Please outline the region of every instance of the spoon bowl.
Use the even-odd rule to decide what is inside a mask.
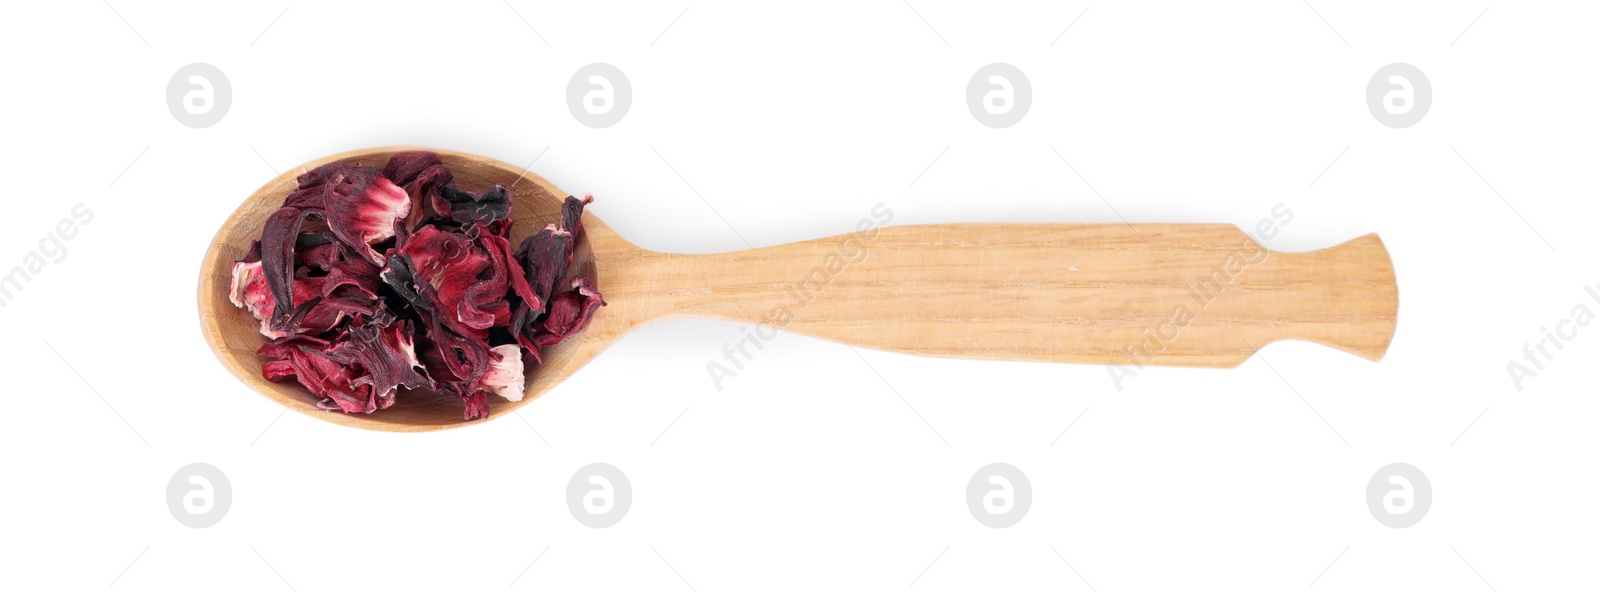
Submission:
[[[262,377],[262,358],[255,353],[267,340],[250,314],[233,306],[228,297],[233,263],[244,256],[252,241],[259,239],[262,225],[295,187],[298,175],[329,163],[358,163],[380,167],[395,153],[433,151],[452,171],[457,187],[478,193],[497,184],[510,188],[513,200],[511,242],[514,246],[549,222],[560,222],[562,200],[568,195],[545,179],[498,160],[451,151],[414,147],[381,147],[348,152],[309,162],[277,176],[252,194],[223,225],[209,246],[202,268],[199,287],[199,306],[202,328],[207,341],[223,365],[250,388],[294,410],[340,424],[387,431],[421,431],[463,426],[461,400],[422,389],[401,391],[392,407],[371,414],[354,415],[317,408],[319,398],[294,381],[272,382]],[[529,374],[524,399],[513,403],[496,397],[490,408],[490,419],[525,405],[586,363],[603,346],[594,339],[606,328],[604,307],[590,321],[588,329],[541,353],[545,362]],[[585,237],[577,243],[569,275],[586,275],[601,285],[607,280],[595,259],[590,236],[616,237],[598,218],[585,216]]]

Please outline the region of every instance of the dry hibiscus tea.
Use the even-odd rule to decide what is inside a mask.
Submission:
[[[462,400],[465,420],[488,416],[490,392],[512,402],[523,398],[525,367],[540,364],[542,351],[576,333],[604,301],[592,279],[566,275],[582,232],[582,212],[592,198],[566,197],[559,224],[549,224],[512,249],[511,192],[499,184],[479,194],[457,188],[451,172],[434,153],[395,154],[381,170],[358,164],[329,164],[299,176],[297,187],[267,220],[260,237],[232,268],[231,303],[255,316],[268,342],[259,349],[265,378],[275,381],[295,380],[321,399],[321,408],[367,414],[393,405],[400,388],[429,390]]]

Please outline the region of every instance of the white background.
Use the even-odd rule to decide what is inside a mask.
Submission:
[[[544,2],[223,4],[76,0],[11,4],[0,21],[6,231],[0,234],[0,273],[18,264],[81,201],[96,217],[0,314],[6,401],[1,430],[0,588],[162,590],[523,589],[1161,589],[1543,589],[1595,587],[1598,324],[1584,329],[1519,393],[1505,367],[1580,302],[1600,311],[1582,287],[1596,282],[1596,7],[1577,3],[1381,2],[1081,3],[828,2],[811,4]],[[292,413],[240,385],[217,364],[199,334],[193,293],[204,246],[238,202],[279,171],[333,152],[392,143],[437,146],[527,164],[565,189],[598,196],[590,212],[645,248],[716,252],[840,234],[884,201],[900,224],[960,222],[1121,222],[1182,222],[1256,223],[1281,201],[1296,213],[1271,248],[1307,251],[1378,231],[1392,252],[1401,287],[1400,325],[1387,358],[1376,364],[1310,343],[1277,343],[1236,370],[1150,369],[1116,389],[1105,367],[945,360],[860,350],[785,333],[718,391],[705,369],[741,326],[688,320],[645,327],[515,417],[427,435],[363,432]],[[574,470],[593,461],[617,465],[633,483],[633,509],[618,526],[591,530],[570,516],[563,493]],[[964,103],[968,77],[991,61],[1016,65],[1031,79],[1034,105],[1018,126],[996,130],[977,124]],[[198,531],[177,523],[165,505],[167,479],[191,461],[215,464],[233,484],[232,509],[219,525]],[[567,78],[591,61],[615,64],[633,83],[632,110],[608,130],[580,126],[564,104]],[[1395,461],[1417,465],[1433,484],[1433,507],[1417,526],[1393,530],[1368,513],[1364,490],[1375,469]],[[966,480],[991,461],[1017,465],[1033,484],[1032,510],[1008,530],[981,526],[965,507]],[[1432,82],[1432,110],[1411,129],[1380,126],[1364,104],[1367,79],[1392,61],[1417,65]],[[191,130],[167,112],[165,84],[181,65],[212,63],[232,81],[233,105],[217,126]]]

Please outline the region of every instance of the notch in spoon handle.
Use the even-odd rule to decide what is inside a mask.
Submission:
[[[769,340],[779,329],[877,349],[938,356],[1107,364],[1236,367],[1269,342],[1290,339],[1318,342],[1374,361],[1383,357],[1395,329],[1398,295],[1392,263],[1380,238],[1371,234],[1327,249],[1297,253],[1271,252],[1232,225],[1158,224],[960,224],[892,227],[806,242],[711,255],[662,255],[650,269],[658,297],[652,298],[650,318],[714,317],[754,323],[757,337]]]

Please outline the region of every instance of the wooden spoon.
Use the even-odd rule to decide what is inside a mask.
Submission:
[[[758,324],[752,332],[769,337],[779,329],[876,349],[937,356],[1105,364],[1234,367],[1271,341],[1294,339],[1316,342],[1376,361],[1384,355],[1395,329],[1398,295],[1391,261],[1380,238],[1370,234],[1319,252],[1285,253],[1268,251],[1234,226],[1215,224],[956,224],[886,227],[848,235],[757,249],[705,255],[655,253],[629,243],[591,213],[572,270],[594,277],[607,302],[581,333],[544,353],[544,364],[531,369],[524,400],[513,403],[491,396],[491,418],[505,415],[551,389],[628,332],[647,323],[671,318],[708,317]],[[225,222],[208,249],[199,278],[199,310],[205,338],[223,364],[251,388],[299,412],[344,425],[391,431],[422,431],[464,426],[460,401],[425,391],[401,392],[394,407],[363,416],[320,410],[315,396],[296,384],[263,380],[257,350],[264,342],[251,315],[232,306],[227,297],[231,270],[303,172],[331,162],[357,162],[381,167],[393,153],[427,148],[385,147],[353,151],[314,161],[278,176],[257,191]],[[540,177],[492,158],[434,149],[453,171],[459,187],[477,192],[499,183],[513,189],[513,244],[558,216],[564,192]]]

